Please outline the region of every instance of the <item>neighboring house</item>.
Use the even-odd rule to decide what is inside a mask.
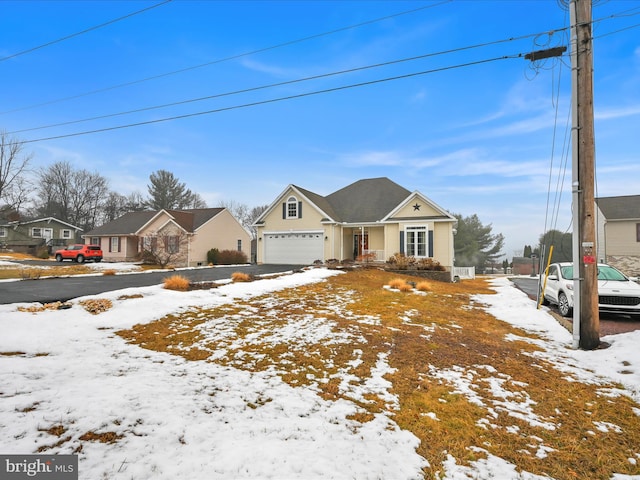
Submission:
[[[310,264],[317,260],[367,260],[385,261],[398,252],[418,258],[432,258],[450,271],[453,265],[454,249],[453,234],[457,219],[418,191],[411,192],[385,177],[360,180],[325,197],[290,184],[253,224],[257,229],[257,263]]]
[[[539,268],[538,262],[540,260],[536,257],[532,258],[528,257],[512,257],[512,274],[517,275],[537,275]]]
[[[596,198],[596,218],[597,238],[596,247],[598,260],[613,265],[628,275],[636,276],[640,275],[640,195]]]
[[[243,252],[250,259],[251,235],[226,208],[205,208],[200,209],[147,211],[130,212],[115,220],[90,231],[82,236],[86,243],[101,245],[104,261],[111,262],[140,260],[141,252],[152,249],[174,255],[171,264],[175,266],[198,266],[207,264],[207,252],[215,247],[219,250],[237,250]]]
[[[47,217],[33,220],[19,221],[0,220],[0,245],[4,248],[23,253],[35,254],[38,247],[47,246],[53,248],[78,242],[82,231],[81,228],[67,223],[53,217]]]

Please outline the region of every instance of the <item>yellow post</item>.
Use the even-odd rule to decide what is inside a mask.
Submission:
[[[539,309],[543,300],[544,296],[544,291],[546,287],[546,285],[548,274],[548,269],[551,262],[553,250],[553,245],[551,245],[550,248],[546,268],[545,266],[544,278],[541,291],[539,294],[538,302],[537,305],[537,309]]]

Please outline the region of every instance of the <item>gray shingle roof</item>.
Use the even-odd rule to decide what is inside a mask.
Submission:
[[[634,219],[640,219],[640,195],[633,195],[629,196],[605,197],[595,199],[596,203],[607,220]]]
[[[138,230],[160,212],[158,211],[141,211],[137,212],[130,212],[108,223],[94,229],[84,234],[84,236],[127,235],[135,235]],[[166,210],[170,215],[174,217],[175,221],[188,232],[194,231],[223,210],[223,208],[206,208],[204,209]]]
[[[411,192],[385,177],[360,180],[329,195],[327,200],[339,214],[342,221],[351,222],[374,222],[383,218],[409,196]]]
[[[387,215],[412,193],[384,176],[379,178],[362,179],[335,192],[325,197],[296,186],[295,187],[334,220],[340,222],[374,222],[382,219]]]

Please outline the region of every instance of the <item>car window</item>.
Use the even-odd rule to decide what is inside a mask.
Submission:
[[[101,248],[97,246],[90,246],[89,245],[88,250],[98,250]]]
[[[76,245],[74,245],[69,248],[71,250],[79,250],[83,247]]]
[[[561,274],[563,278],[568,279],[573,279],[573,266],[563,266],[565,267],[561,267]]]
[[[627,279],[623,274],[614,268],[609,266],[598,266],[598,280],[621,281],[626,281]]]

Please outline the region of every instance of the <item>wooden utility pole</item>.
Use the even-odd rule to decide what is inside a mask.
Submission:
[[[574,346],[588,350],[596,349],[600,345],[598,301],[594,186],[595,180],[595,139],[593,119],[593,65],[592,42],[592,0],[571,0],[569,5],[571,20],[571,57],[572,61],[573,123],[572,135],[573,153],[572,183],[574,219],[573,228],[574,302],[573,328],[574,336]]]

